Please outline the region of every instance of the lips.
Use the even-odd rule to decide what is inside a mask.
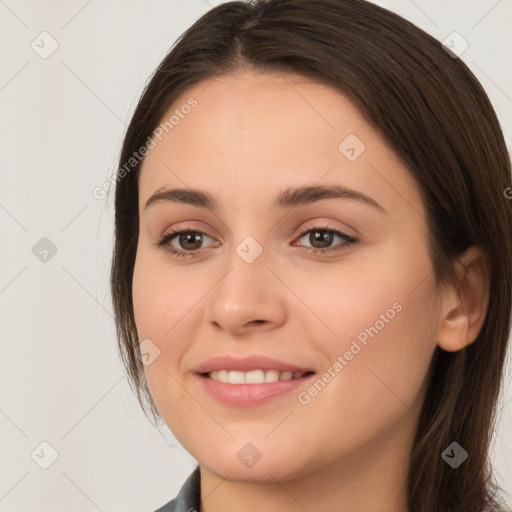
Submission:
[[[303,386],[314,377],[315,372],[312,368],[298,364],[284,361],[261,355],[254,355],[243,357],[224,354],[210,359],[197,366],[194,370],[198,376],[197,381],[203,390],[211,397],[221,404],[239,408],[258,406],[272,400],[285,399],[290,400],[293,395],[293,391]],[[250,384],[245,378],[250,374],[245,372],[261,373],[253,370],[263,370],[265,377],[264,382],[259,382],[252,377]],[[288,376],[298,373],[297,378],[275,380],[276,373],[289,372]],[[218,378],[222,374],[228,373],[228,383]],[[211,375],[211,372],[218,372],[214,379]],[[267,374],[273,374],[273,378],[267,379]],[[242,382],[240,376],[244,377]]]
[[[264,356],[256,355],[241,358],[227,355],[223,355],[212,358],[204,362],[195,368],[194,372],[198,374],[206,374],[212,371],[221,370],[235,371],[236,370],[245,372],[253,370],[276,370],[280,372],[288,371],[306,373],[315,371],[311,368],[300,366]]]

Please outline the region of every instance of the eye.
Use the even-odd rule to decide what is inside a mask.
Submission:
[[[201,238],[204,236],[210,238],[207,234],[201,231],[184,229],[182,230],[172,230],[161,238],[156,244],[161,247],[166,251],[178,257],[183,257],[188,258],[197,256],[199,247],[202,242]],[[178,243],[187,250],[183,251],[172,246],[171,242],[174,238],[178,238]]]
[[[162,236],[160,240],[155,244],[174,256],[185,258],[192,258],[200,255],[201,244],[203,243],[202,237],[210,238],[207,234],[201,231],[184,229],[180,230],[172,230],[168,233]],[[309,241],[314,245],[319,245],[319,248],[303,246],[302,243],[298,246],[305,248],[306,252],[317,254],[322,254],[341,251],[346,249],[357,242],[357,239],[347,234],[335,229],[331,229],[327,227],[315,227],[302,232],[298,239],[299,240],[309,234]],[[335,237],[341,238],[342,242],[342,247],[326,247],[332,244]],[[178,244],[187,250],[182,250],[173,246],[171,242],[177,237]],[[217,246],[220,244],[215,242]]]
[[[317,247],[305,247],[306,251],[311,253],[318,254],[336,252],[346,249],[357,242],[357,239],[347,234],[335,229],[331,229],[327,227],[314,227],[316,228],[309,229],[305,231],[300,235],[299,240],[309,234],[307,241],[308,240],[311,244],[319,246]],[[345,243],[340,247],[326,247],[332,243],[335,237],[339,238]]]

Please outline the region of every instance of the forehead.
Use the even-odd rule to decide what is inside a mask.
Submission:
[[[232,203],[245,195],[259,205],[270,201],[274,191],[303,184],[320,183],[324,180],[359,189],[381,197],[383,203],[397,201],[400,196],[415,194],[415,186],[410,175],[376,130],[365,120],[350,101],[337,89],[298,75],[263,74],[244,72],[204,81],[187,90],[176,100],[163,117],[159,137],[153,137],[156,146],[147,153],[142,166],[139,187],[139,197],[141,204],[157,189],[165,186],[203,188]]]

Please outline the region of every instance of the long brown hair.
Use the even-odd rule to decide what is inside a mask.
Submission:
[[[487,316],[477,340],[462,350],[450,353],[437,347],[431,366],[429,385],[411,455],[407,486],[409,509],[415,512],[480,512],[495,509],[501,504],[489,460],[489,449],[494,431],[511,320],[512,274],[512,212],[510,159],[495,111],[480,84],[462,60],[448,53],[440,42],[396,14],[363,0],[265,0],[224,3],[210,10],[185,31],[155,71],[141,97],[125,135],[120,157],[115,196],[115,241],[111,271],[111,288],[120,354],[144,412],[150,412],[157,423],[161,418],[147,387],[143,367],[135,352],[139,343],[135,324],[131,289],[138,236],[138,178],[141,160],[126,168],[133,154],[143,147],[175,99],[198,82],[247,68],[263,72],[294,72],[335,87],[354,103],[364,117],[381,133],[418,182],[428,214],[429,248],[437,284],[454,280],[454,258],[473,245],[481,246],[488,255],[491,268],[491,292]],[[440,455],[455,440],[469,453],[469,460],[453,470]]]

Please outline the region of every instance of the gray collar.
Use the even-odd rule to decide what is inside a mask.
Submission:
[[[166,504],[154,512],[200,512],[200,470],[198,464],[194,471],[189,476],[181,488],[176,498]]]

